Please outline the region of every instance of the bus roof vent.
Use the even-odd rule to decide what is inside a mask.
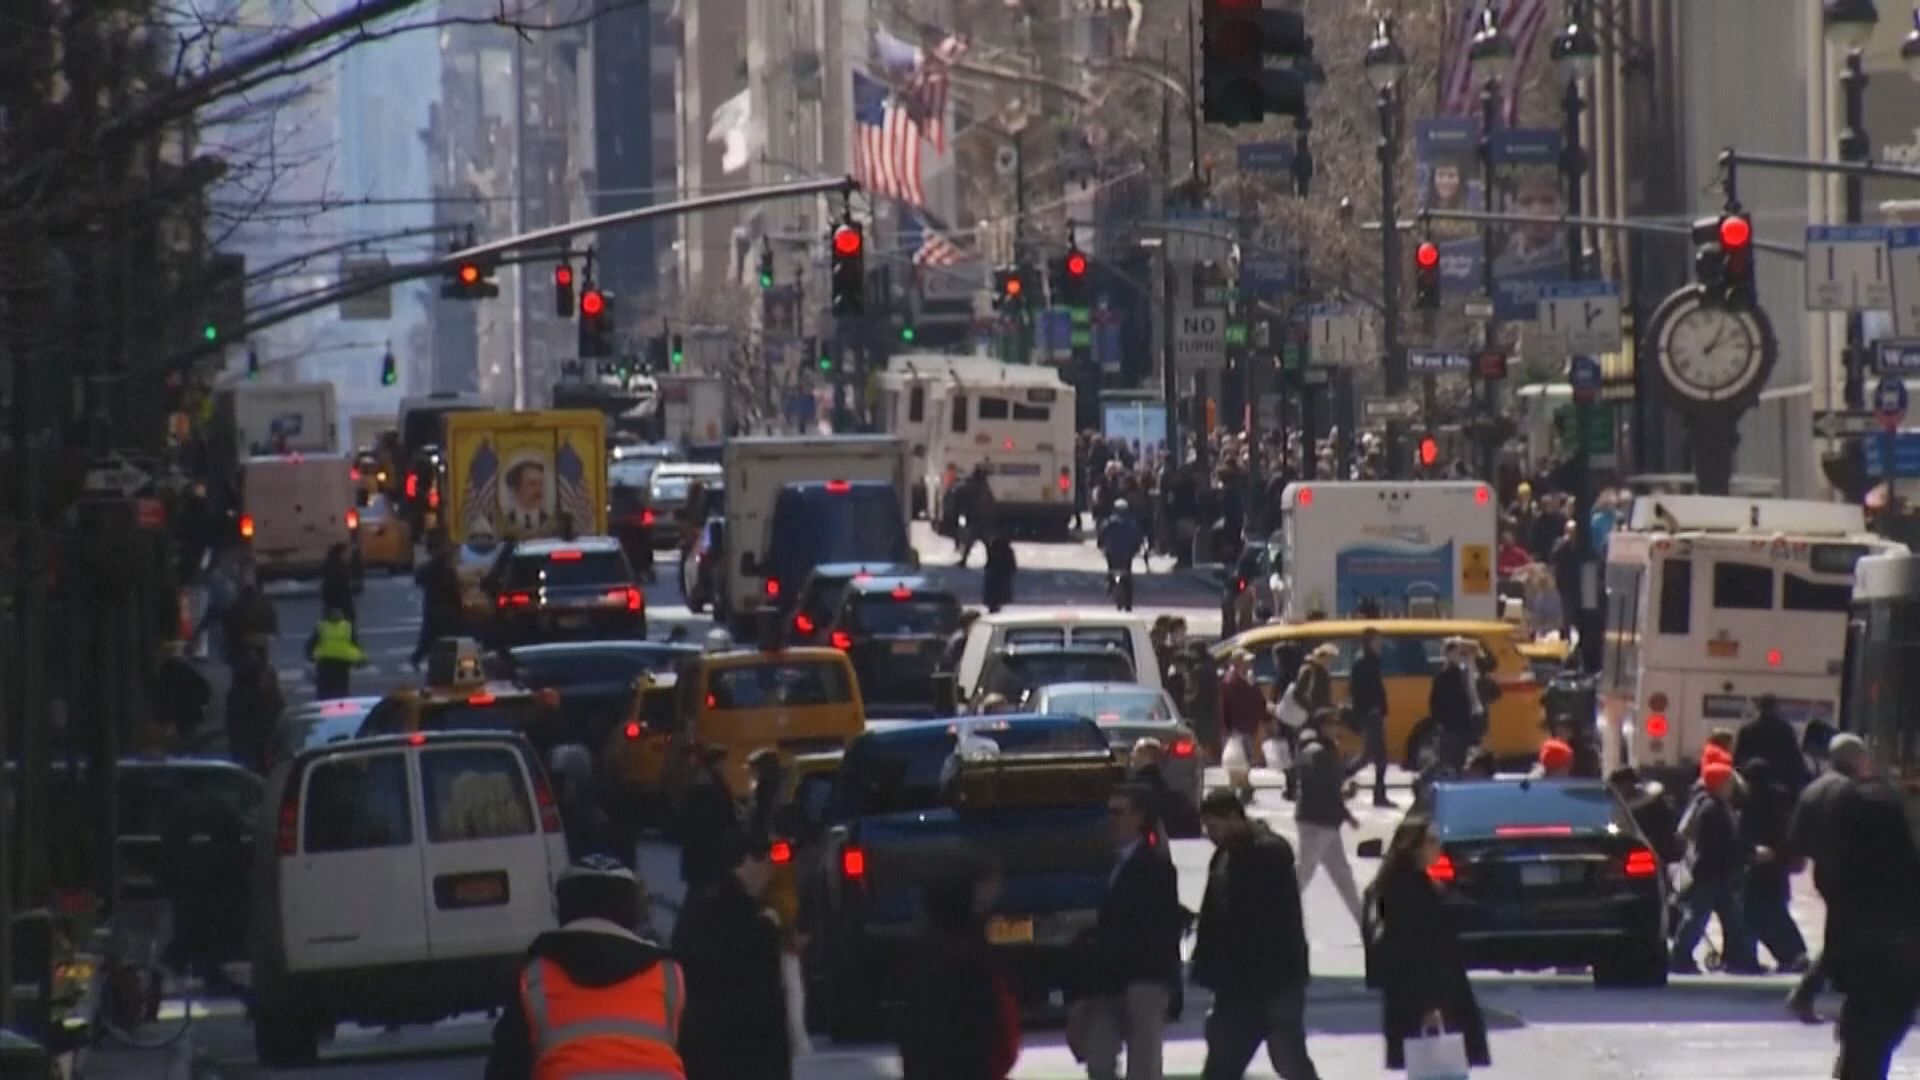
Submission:
[[[1630,528],[1636,531],[1754,532],[1795,536],[1856,536],[1867,532],[1864,510],[1857,506],[1811,500],[1769,499],[1687,495],[1641,496],[1634,501]]]

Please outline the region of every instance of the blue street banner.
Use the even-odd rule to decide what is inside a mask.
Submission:
[[[1469,118],[1429,118],[1415,123],[1416,210],[1482,210],[1485,202],[1477,155],[1478,124]],[[1465,295],[1479,289],[1480,240],[1473,222],[1432,220],[1430,237],[1441,248],[1441,286],[1443,293]]]
[[[1494,295],[1496,317],[1503,320],[1530,321],[1535,317],[1539,288],[1565,280],[1567,270],[1565,227],[1551,222],[1495,226]],[[1492,140],[1496,211],[1520,215],[1556,217],[1565,212],[1559,172],[1562,142],[1558,129],[1514,129],[1496,130]]]

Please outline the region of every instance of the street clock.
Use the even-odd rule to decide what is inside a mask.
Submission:
[[[1735,310],[1708,302],[1703,287],[1691,284],[1670,295],[1653,314],[1648,340],[1653,347],[1661,379],[1673,405],[1679,409],[1720,413],[1731,419],[1751,407],[1770,375],[1777,358],[1777,342],[1764,310],[1753,304]]]

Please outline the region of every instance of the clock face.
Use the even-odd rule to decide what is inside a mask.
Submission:
[[[1767,331],[1750,310],[1730,310],[1694,302],[1666,308],[1656,338],[1659,364],[1668,388],[1685,400],[1710,404],[1734,399],[1755,388],[1764,377],[1770,361]]]

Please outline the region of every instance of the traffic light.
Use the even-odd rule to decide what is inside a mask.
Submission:
[[[864,311],[865,272],[864,267],[864,237],[860,226],[849,219],[834,229],[831,240],[831,311],[835,317],[849,317],[862,315]]]
[[[555,304],[556,317],[566,319],[574,317],[575,311],[574,273],[569,263],[562,262],[554,268]]]
[[[465,259],[457,263],[451,270],[441,292],[442,298],[465,300],[491,298],[499,296],[499,288],[493,279],[496,268],[495,261],[488,259]]]
[[[1009,315],[1025,312],[1028,303],[1026,275],[1022,268],[1003,268],[995,272],[995,304],[998,309]]]
[[[763,245],[759,259],[759,286],[764,290],[773,289],[775,282],[775,276],[773,256],[769,246]]]
[[[1430,469],[1436,467],[1439,462],[1439,442],[1432,434],[1422,434],[1418,440],[1416,446],[1416,462],[1420,468]]]
[[[827,341],[821,338],[809,338],[807,341],[808,355],[813,357],[817,370],[823,374],[831,375],[834,370],[834,359]]]
[[[1725,302],[1732,306],[1742,306],[1755,298],[1755,289],[1752,224],[1748,216],[1736,210],[1722,215],[1718,221],[1717,232],[1722,254],[1722,270]]]
[[[261,365],[257,351],[249,349],[245,378],[254,380],[259,375]]]
[[[1062,296],[1068,308],[1083,308],[1088,306],[1088,284],[1090,265],[1088,257],[1075,246],[1071,246],[1062,261]]]
[[[917,336],[916,328],[910,323],[901,325],[899,333],[899,339],[903,345],[911,345],[915,343]]]
[[[682,334],[673,334],[670,339],[669,356],[669,363],[672,371],[680,371],[684,365],[685,356]]]
[[[578,353],[581,358],[602,358],[614,355],[615,322],[612,295],[590,284],[581,293],[579,302]]]
[[[1434,311],[1440,307],[1440,252],[1437,244],[1430,241],[1423,241],[1415,248],[1414,287],[1415,310]]]
[[[241,255],[214,254],[208,258],[206,269],[207,286],[205,315],[201,328],[201,338],[208,344],[217,344],[225,334],[240,332],[247,320],[246,283],[246,258]]]
[[[1306,115],[1308,86],[1313,77],[1313,42],[1307,31],[1304,16],[1297,12],[1265,9],[1263,0],[1205,0],[1203,11],[1203,115],[1206,122],[1232,126],[1262,123],[1270,113],[1302,118]]]
[[[397,366],[395,358],[390,351],[383,356],[381,368],[380,381],[382,386],[394,386],[397,382]]]

